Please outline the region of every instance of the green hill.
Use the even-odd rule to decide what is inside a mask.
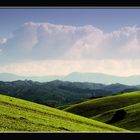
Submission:
[[[96,131],[99,132],[108,131],[106,132],[115,131],[113,132],[120,131],[127,131],[127,130],[113,126],[97,121],[93,120],[83,117],[69,113],[53,108],[42,105],[27,101],[8,96],[2,95],[0,95],[0,132],[15,131],[15,132],[20,131],[43,131],[47,132],[52,131],[50,132],[67,131],[71,131],[69,132],[78,131],[83,132],[88,131],[92,132]]]
[[[56,107],[70,104],[74,103],[81,102],[87,99],[95,98],[103,96],[107,96],[124,92],[138,91],[140,88],[139,86],[131,86],[123,85],[118,83],[109,85],[105,85],[96,83],[91,83],[83,82],[85,83],[77,82],[72,82],[56,80],[54,81],[41,83],[36,81],[27,80],[23,81],[21,80],[17,80],[19,81],[6,82],[0,81],[0,93],[4,93],[4,95],[6,95],[18,98],[23,99],[37,103],[53,107]]]
[[[96,116],[92,117],[92,119],[100,120],[100,121],[108,123],[106,122],[109,122],[111,120],[117,111],[118,110],[124,110],[126,113],[125,117],[121,120],[117,121],[113,123],[110,124],[123,128],[128,129],[134,131],[140,131],[140,122],[139,124],[140,120],[140,103],[138,103],[133,105],[127,106],[122,108],[109,111],[106,112],[102,114],[100,114]]]
[[[113,125],[130,130],[136,131],[140,131],[140,91],[135,91],[137,92],[126,93],[118,95],[111,96],[94,99],[83,102],[73,105],[70,106],[64,109],[66,111],[81,115],[96,120]],[[125,113],[124,117],[119,119],[114,122],[111,122],[113,118],[117,113],[120,110],[125,112]]]
[[[87,101],[72,105],[64,109],[65,111],[69,112],[83,116],[87,117],[89,118],[99,114],[101,114],[107,111],[115,109],[119,109],[119,108],[134,104],[139,103],[140,101],[140,91],[136,91],[136,92],[125,93],[117,95],[109,96],[95,99],[87,100]]]

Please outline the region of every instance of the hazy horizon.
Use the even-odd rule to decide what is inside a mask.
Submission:
[[[53,75],[39,75],[41,76],[35,75],[27,75],[29,74],[25,75],[19,74],[7,72],[3,72],[1,73],[0,71],[0,74],[9,74],[19,76],[23,77],[21,76],[25,77],[23,76],[28,77],[37,77],[50,76],[67,76],[73,74],[94,74],[105,75],[109,76],[122,77],[127,77],[136,76],[140,76],[140,74],[134,74],[126,76],[115,75],[111,74],[103,73],[99,72],[101,73],[97,72],[75,72],[77,71],[66,74],[56,75],[57,74]]]
[[[123,76],[140,75],[140,21],[139,17],[140,13],[140,9],[106,9],[99,8],[97,9],[75,9],[69,8],[61,9],[45,8],[39,9],[0,9],[0,18],[2,19],[0,23],[0,73],[12,73],[18,75],[38,76],[49,75],[66,75],[73,72],[90,73],[101,73],[118,76]]]

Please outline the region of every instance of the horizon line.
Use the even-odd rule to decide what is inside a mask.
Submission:
[[[0,72],[0,74],[6,74],[18,76],[23,77],[38,77],[51,76],[64,76],[64,77],[75,73],[76,75],[76,73],[79,74],[98,74],[110,76],[121,77],[129,77],[136,76],[140,76],[140,74],[133,74],[126,76],[112,74],[97,72],[80,72],[74,71],[76,72],[71,72],[67,74],[63,75],[54,75],[56,74],[52,75],[54,74],[46,75],[22,75],[14,73],[7,72],[9,73],[5,72]]]

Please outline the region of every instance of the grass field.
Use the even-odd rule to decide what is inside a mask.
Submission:
[[[140,131],[140,103],[136,103],[138,104],[131,105],[121,108],[119,108],[119,110],[122,109],[126,111],[126,117],[125,115],[124,119],[121,120],[117,122],[111,124],[113,125],[127,129],[134,131]],[[96,116],[92,117],[92,119],[94,119],[104,122],[108,122],[113,116],[118,109],[113,109],[115,110],[111,110],[106,112],[102,114],[100,114]]]
[[[117,95],[110,96],[94,99],[87,100],[87,101],[72,105],[64,109],[64,110],[68,112],[72,112],[72,113],[87,117],[89,118],[103,113],[114,109],[118,109],[126,106],[135,104],[140,102],[140,91],[134,91],[136,92],[125,93]]]
[[[0,132],[15,132],[19,131],[30,132],[34,131],[57,132],[61,131],[62,132],[79,132],[77,131],[84,132],[104,132],[102,131],[108,132],[127,131],[126,129],[119,128],[114,126],[108,125],[104,123],[90,119],[62,111],[57,109],[45,106],[27,101],[7,96],[3,95],[0,95]]]
[[[125,117],[123,119],[113,123],[110,124],[113,125],[130,130],[135,131],[140,131],[140,91],[135,91],[137,92],[126,93],[118,95],[111,96],[99,98],[100,99],[94,99],[79,103],[79,104],[72,105],[67,108],[63,109],[66,111],[81,115],[92,119],[97,120],[102,122],[107,123],[111,120],[117,111],[118,110],[124,110],[126,113]]]

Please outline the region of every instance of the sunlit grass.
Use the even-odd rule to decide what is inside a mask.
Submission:
[[[0,132],[7,131],[35,131],[58,132],[60,131],[67,132],[78,132],[76,131],[85,132],[92,132],[97,131],[95,132],[112,131],[114,132],[119,131],[126,131],[126,130],[109,125],[83,117],[69,113],[53,108],[34,103],[27,101],[7,96],[1,95],[0,96]]]
[[[126,113],[126,117],[125,115],[124,119],[118,121],[110,125],[114,125],[118,127],[124,128],[128,130],[136,131],[140,131],[140,91],[134,91],[136,92],[125,93],[117,95],[99,98],[100,99],[92,99],[78,104],[72,105],[64,109],[66,111],[81,115],[96,120],[106,123],[112,119],[117,110],[124,110]]]
[[[72,113],[81,115],[89,118],[105,112],[111,110],[115,109],[119,109],[119,108],[134,104],[139,103],[140,101],[140,91],[136,91],[136,92],[127,93],[116,95],[104,97],[96,99],[91,99],[87,101],[72,105],[64,109],[65,111],[72,112]]]

